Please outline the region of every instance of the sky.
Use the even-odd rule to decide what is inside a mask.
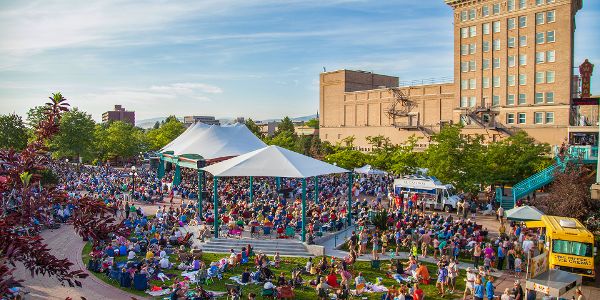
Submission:
[[[118,104],[135,111],[137,120],[172,115],[214,115],[218,118],[243,116],[258,119],[304,116],[317,113],[319,97],[319,73],[324,70],[356,69],[397,76],[403,81],[453,77],[453,17],[451,8],[441,0],[391,0],[383,1],[351,0],[168,0],[38,1],[0,1],[0,114],[16,112],[24,116],[29,108],[42,104],[54,92],[61,92],[72,105],[88,112],[98,121],[103,113]],[[587,0],[577,15],[577,28],[575,36],[575,65],[587,58],[598,66],[592,80],[592,93],[600,94],[600,20],[600,1]]]

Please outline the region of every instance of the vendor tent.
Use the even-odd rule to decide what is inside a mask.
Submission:
[[[215,237],[218,237],[218,177],[251,177],[279,177],[302,178],[302,241],[305,241],[306,231],[306,177],[315,177],[315,195],[318,195],[318,183],[317,176],[338,173],[346,173],[348,170],[335,166],[301,154],[276,146],[268,146],[203,168],[203,170],[212,174],[214,179],[213,181],[214,221]],[[351,171],[348,177],[348,201],[347,218],[349,224],[351,219],[351,190],[353,179]]]
[[[371,165],[368,164],[364,166],[359,168],[355,168],[354,171],[355,173],[371,175],[385,175],[388,173],[386,172],[381,170],[373,169]]]
[[[565,271],[551,269],[533,278],[526,280],[526,288],[538,292],[549,295],[551,297],[559,297],[563,295],[573,288],[582,284],[582,276]]]
[[[533,206],[519,206],[521,207],[516,207],[505,212],[508,220],[521,221],[537,221],[541,220],[541,216],[545,214]]]

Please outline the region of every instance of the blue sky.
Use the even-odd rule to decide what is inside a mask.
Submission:
[[[102,112],[118,103],[135,112],[137,119],[174,115],[202,114],[223,117],[245,116],[260,119],[314,114],[318,107],[318,77],[324,66],[329,71],[339,69],[358,69],[399,76],[400,80],[451,77],[453,67],[452,10],[441,0],[414,1],[410,0],[381,1],[341,0],[261,0],[129,1],[0,1],[0,113],[16,112],[23,115],[30,107],[43,103],[52,92],[61,91],[71,104],[89,112],[98,121]],[[600,32],[600,2],[588,0],[577,16],[575,63],[587,58],[597,65],[591,88],[597,95],[600,91],[600,44],[596,42]]]

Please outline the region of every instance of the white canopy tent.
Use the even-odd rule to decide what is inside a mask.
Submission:
[[[267,145],[256,137],[245,125],[241,124],[231,125],[227,126],[207,125],[200,123],[196,123],[160,151],[161,153],[170,152],[174,155],[194,154],[202,156],[206,160],[239,155],[265,147]]]
[[[201,170],[211,173],[214,177],[213,182],[213,194],[215,221],[215,237],[218,237],[218,177],[250,177],[252,187],[252,177],[279,177],[302,178],[302,241],[306,240],[306,177],[315,177],[315,200],[317,199],[318,191],[318,183],[317,176],[338,173],[347,173],[347,170],[298,153],[276,146],[268,146],[206,167]],[[351,219],[351,190],[353,177],[350,171],[348,178],[348,201],[347,216],[349,224]]]
[[[516,207],[505,212],[508,220],[523,221],[537,221],[541,220],[541,216],[545,214],[533,206],[519,206],[521,207]]]
[[[247,177],[251,176],[260,177],[279,177],[302,178],[338,173],[345,173],[350,171],[313,158],[276,146],[268,146],[203,168],[203,170],[220,177]]]
[[[368,164],[364,166],[359,168],[355,168],[354,171],[355,173],[371,175],[387,175],[387,172],[381,170],[375,169],[373,169],[371,165]]]

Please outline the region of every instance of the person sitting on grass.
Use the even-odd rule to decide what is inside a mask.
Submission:
[[[333,269],[332,269],[326,279],[328,285],[334,288],[338,288],[339,286],[337,274],[335,273]]]
[[[419,284],[414,284],[413,288],[412,299],[415,300],[423,300],[425,295],[423,290],[419,287]]]
[[[430,278],[430,276],[429,272],[427,268],[423,263],[419,262],[416,270],[413,275],[419,282],[425,284],[429,284]]]

